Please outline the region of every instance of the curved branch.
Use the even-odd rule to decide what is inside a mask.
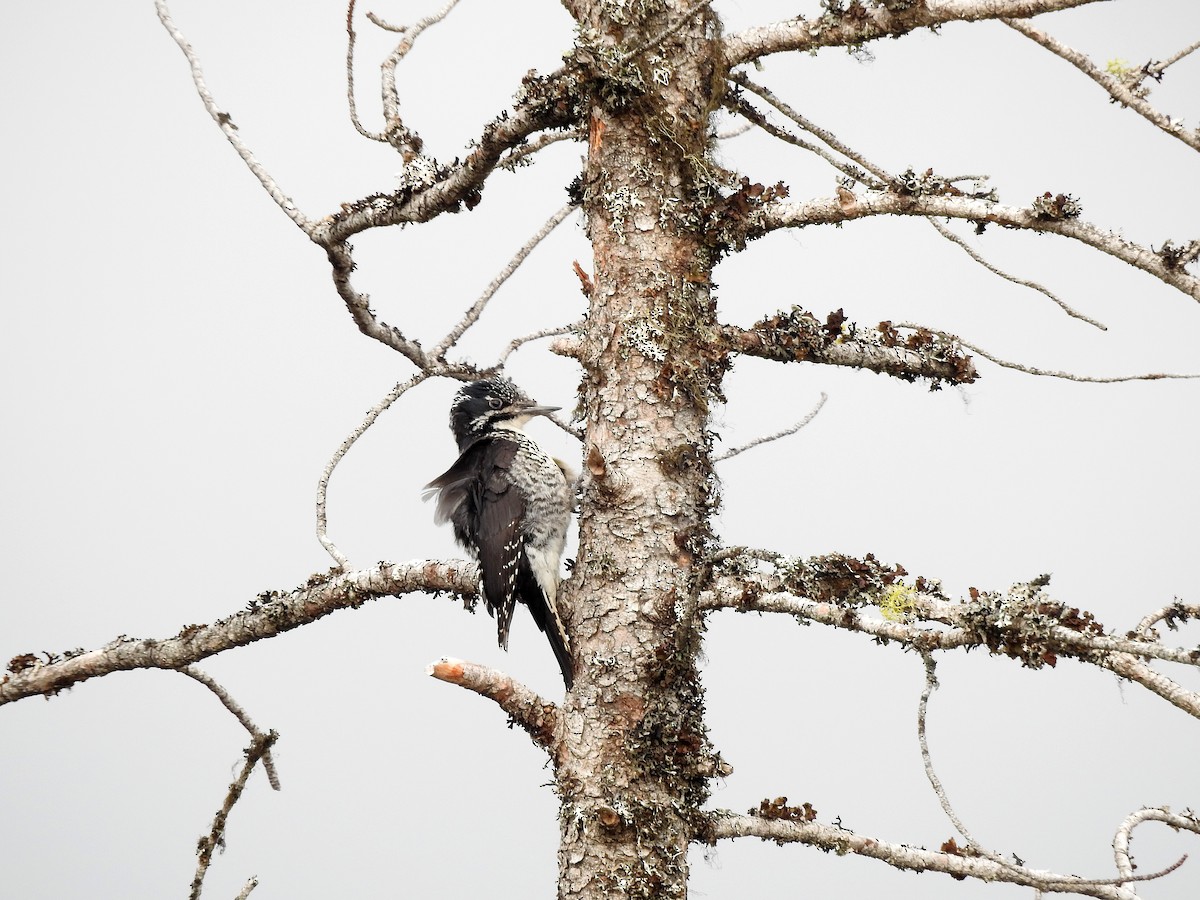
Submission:
[[[994,265],[976,251],[962,238],[935,219],[931,218],[927,220],[942,237],[960,247],[975,262],[1002,279],[1014,284],[1031,289],[1044,295],[1057,305],[1070,316],[1093,326],[1102,331],[1107,330],[1107,326],[1096,320],[1073,308],[1046,287],[1037,282],[1009,274]]]
[[[528,732],[535,744],[550,752],[553,759],[561,724],[561,716],[559,708],[507,674],[487,667],[457,659],[444,658],[427,667],[426,674],[439,680],[463,687],[494,701],[510,716],[511,720]]]
[[[716,462],[724,461],[762,444],[778,440],[796,433],[805,427],[818,415],[828,399],[828,395],[822,391],[819,400],[812,410],[800,420],[791,426],[780,431],[757,438],[743,445],[725,450],[713,456],[711,461]]]
[[[728,37],[725,42],[725,56],[730,68],[771,54],[790,51],[812,51],[823,47],[853,46],[886,37],[896,37],[921,28],[934,28],[952,21],[973,21],[1008,17],[1025,18],[1049,12],[1081,6],[1098,0],[942,0],[933,7],[923,0],[911,5],[883,0],[877,6],[856,5],[856,13],[839,15],[829,12],[810,20],[802,16],[762,26],[753,27]]]
[[[570,201],[557,211],[539,228],[513,256],[501,271],[494,277],[474,304],[468,309],[463,317],[433,349],[430,355],[435,359],[442,359],[446,353],[479,318],[488,303],[497,291],[520,266],[534,249],[570,215],[579,206],[574,201]]]
[[[760,215],[746,220],[746,237],[753,238],[780,228],[839,223],[877,215],[934,216],[971,220],[981,226],[989,222],[1005,227],[1060,235],[1083,243],[1150,274],[1196,300],[1200,300],[1200,280],[1186,272],[1166,250],[1155,252],[1067,214],[1057,218],[1035,209],[1004,206],[985,199],[927,194],[911,195],[886,191],[812,200],[796,204],[776,199],[764,205]]]
[[[383,134],[367,131],[360,121],[357,111],[355,92],[354,58],[357,36],[353,22],[356,0],[349,0],[347,8],[346,22],[347,40],[346,65],[347,100],[349,113],[353,127],[360,135],[374,141],[386,143],[386,138]]]
[[[339,569],[344,571],[350,568],[350,562],[327,536],[326,500],[328,485],[334,470],[341,460],[362,434],[371,427],[381,414],[385,411],[402,395],[428,378],[431,373],[423,372],[413,376],[408,381],[399,383],[378,403],[369,412],[364,420],[342,443],[327,463],[318,482],[316,501],[316,533],[319,541],[335,561]]]
[[[102,648],[43,663],[30,653],[15,658],[0,681],[0,705],[36,695],[51,696],[80,682],[119,671],[148,668],[179,669],[226,650],[276,636],[320,619],[338,610],[358,607],[369,600],[418,592],[451,593],[471,601],[477,594],[478,570],[474,562],[435,560],[402,564],[381,563],[371,568],[343,574],[314,575],[306,585],[286,593],[266,592],[251,600],[245,610],[211,624],[186,626],[174,637],[159,639],[136,639],[122,635]]]
[[[259,729],[244,710],[220,684],[208,674],[193,666],[186,666],[178,670],[183,674],[202,684],[210,690],[256,741],[265,740],[266,734]],[[273,791],[281,791],[281,786],[269,747],[262,754],[264,768]]]
[[[165,0],[155,0],[155,7],[160,21],[183,53],[189,65],[196,90],[204,106],[227,139],[272,199],[295,224],[310,237],[315,227],[282,190],[241,139],[230,115],[219,108],[207,87],[197,56],[189,43],[174,23]]]
[[[1176,373],[1148,373],[1124,376],[1086,376],[1058,370],[1047,370],[1001,359],[980,347],[955,335],[954,340],[967,349],[1001,367],[1037,376],[1050,377],[1085,383],[1117,383],[1146,380],[1181,379],[1187,380],[1200,378],[1200,374]],[[896,328],[912,328],[927,330],[914,323],[897,323]],[[944,335],[948,340],[952,336]]]
[[[1144,808],[1132,814],[1121,824],[1114,837],[1113,847],[1117,868],[1123,878],[1134,879],[1134,868],[1129,851],[1133,828],[1146,821],[1156,821],[1161,822],[1176,830],[1185,830],[1200,835],[1200,820],[1189,810],[1182,815],[1174,813],[1165,808]]]
[[[1027,886],[1046,892],[1074,893],[1109,900],[1136,900],[1136,894],[1131,890],[1118,886],[998,862],[978,856],[938,851],[882,841],[835,826],[812,821],[798,821],[737,814],[727,810],[718,810],[709,814],[699,839],[713,844],[717,840],[755,837],[780,843],[800,843],[840,855],[849,853],[879,860],[895,868],[916,871],[937,871],[960,879],[969,877],[991,882],[1003,882]]]
[[[1069,63],[1102,87],[1115,101],[1133,110],[1165,133],[1181,141],[1193,149],[1200,150],[1200,129],[1186,129],[1182,122],[1162,113],[1144,99],[1145,90],[1132,89],[1125,81],[1100,69],[1084,54],[1062,43],[1048,34],[1034,27],[1032,23],[1021,18],[1003,18],[1005,24]]]
[[[378,27],[405,35],[381,65],[381,92],[385,126],[383,135],[385,140],[399,151],[406,161],[418,155],[423,143],[418,134],[405,126],[399,112],[399,96],[396,81],[396,70],[399,64],[411,50],[416,40],[424,30],[442,21],[460,0],[450,0],[441,9],[409,26],[396,26],[388,24],[373,14],[368,14],[368,18]]]
[[[266,755],[279,736],[272,731],[255,737],[245,751],[245,761],[237,778],[230,785],[222,806],[216,814],[209,834],[200,839],[197,846],[197,867],[191,886],[189,900],[199,900],[204,880],[214,852],[224,845],[224,831],[229,813],[240,798],[250,775],[258,761]],[[241,896],[247,896],[254,886],[248,883]],[[252,877],[251,882],[257,883]]]

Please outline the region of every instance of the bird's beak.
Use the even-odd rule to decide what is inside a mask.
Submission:
[[[553,406],[544,406],[531,403],[522,403],[516,406],[523,415],[530,416],[546,415],[561,410],[561,407]]]

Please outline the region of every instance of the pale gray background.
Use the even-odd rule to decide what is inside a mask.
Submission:
[[[325,259],[266,197],[199,105],[182,58],[146,3],[5,4],[0,13],[3,108],[3,471],[0,654],[99,646],[119,634],[161,637],[235,611],[261,590],[290,588],[330,563],[313,536],[313,487],[329,454],[409,365],[356,332],[332,288]],[[964,593],[1054,572],[1053,594],[1122,630],[1175,595],[1197,599],[1196,382],[1080,386],[989,367],[978,385],[938,393],[866,373],[738,360],[716,428],[733,445],[797,419],[826,391],[828,407],[803,434],[723,464],[723,537],[797,554],[873,552]],[[232,897],[251,872],[263,879],[255,898],[552,896],[558,823],[543,757],[490,703],[424,676],[426,663],[447,654],[502,667],[552,697],[559,690],[552,655],[520,615],[508,656],[495,647],[493,622],[438,599],[380,601],[207,663],[262,726],[278,728],[279,795],[256,772],[209,877],[207,897]],[[1198,236],[1196,154],[1115,105],[1081,74],[996,22],[875,43],[870,64],[837,50],[768,64],[760,79],[884,166],[990,173],[1005,202],[1022,205],[1044,190],[1076,194],[1088,219],[1155,246]],[[51,701],[28,700],[0,712],[0,898],[184,897],[196,838],[207,830],[247,739],[203,687],[167,672],[136,672],[82,685]],[[773,236],[719,267],[721,315],[741,324],[797,302],[822,314],[840,306],[861,323],[908,319],[959,332],[1007,358],[1095,374],[1200,370],[1197,303],[1128,267],[1057,238],[989,231],[979,244],[994,262],[1039,279],[1112,328],[1106,335],[1070,319],[1040,296],[994,279],[920,221],[875,221]],[[1055,871],[1109,876],[1113,828],[1140,804],[1200,805],[1197,724],[1139,688],[1069,662],[1036,674],[979,653],[947,657],[929,720],[933,754],[958,810],[984,843]],[[742,810],[781,793],[867,835],[935,847],[953,833],[923,780],[913,724],[923,671],[916,656],[820,628],[728,613],[711,619],[705,666],[713,739],[737,771],[714,789],[713,804]],[[344,112],[342,5],[179,0],[173,13],[203,58],[211,89],[287,192],[312,217],[394,184],[395,154],[354,134]],[[437,339],[532,231],[562,203],[582,151],[560,144],[526,172],[496,175],[476,212],[358,237],[359,281],[383,317],[428,343]],[[570,21],[559,5],[468,2],[421,41],[401,71],[405,109],[434,154],[451,159],[509,99],[526,69],[551,70],[571,41]],[[453,385],[425,385],[379,421],[338,471],[330,493],[331,534],[355,564],[456,555],[448,530],[434,528],[418,490],[454,456],[444,416]],[[877,863],[746,841],[694,856],[694,897],[1029,897],[1029,892],[892,872]],[[575,319],[583,307],[570,261],[591,265],[576,219],[550,238],[496,299],[463,349],[486,363],[512,335]],[[1190,1],[1102,4],[1041,19],[1045,28],[1101,60],[1162,58],[1200,36],[1200,8]],[[727,144],[724,161],[763,183],[786,180],[795,199],[832,193],[832,171],[800,154],[749,135]],[[535,344],[514,358],[509,371],[542,400],[571,407],[577,369]],[[1134,843],[1143,872],[1200,850],[1197,840],[1147,824]],[[1151,99],[1196,122],[1200,58],[1173,69]],[[377,61],[389,45],[362,23],[359,101],[367,125],[377,124]],[[794,14],[796,4],[717,2],[730,29]],[[1143,895],[1170,900],[1200,896],[1200,859]],[[434,4],[369,6],[392,21],[412,21]],[[561,455],[578,451],[544,422],[532,430]]]

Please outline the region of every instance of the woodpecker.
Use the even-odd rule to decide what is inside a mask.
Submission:
[[[517,601],[527,606],[540,630],[545,633],[558,662],[567,690],[573,686],[573,669],[568,637],[558,612],[556,600],[573,492],[564,467],[521,430],[531,418],[556,411],[559,407],[539,406],[507,379],[496,376],[466,385],[457,394],[450,409],[450,424],[460,455],[452,467],[425,486],[424,499],[436,497],[435,524],[451,523],[457,542],[474,555],[479,565],[484,603],[497,622],[498,644],[507,651],[511,623]]]

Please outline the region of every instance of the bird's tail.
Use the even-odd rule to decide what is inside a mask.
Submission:
[[[547,637],[560,668],[566,689],[571,690],[573,686],[574,668],[567,631],[558,611],[555,597],[549,595],[543,587],[531,578],[523,600],[528,607],[537,626]]]

